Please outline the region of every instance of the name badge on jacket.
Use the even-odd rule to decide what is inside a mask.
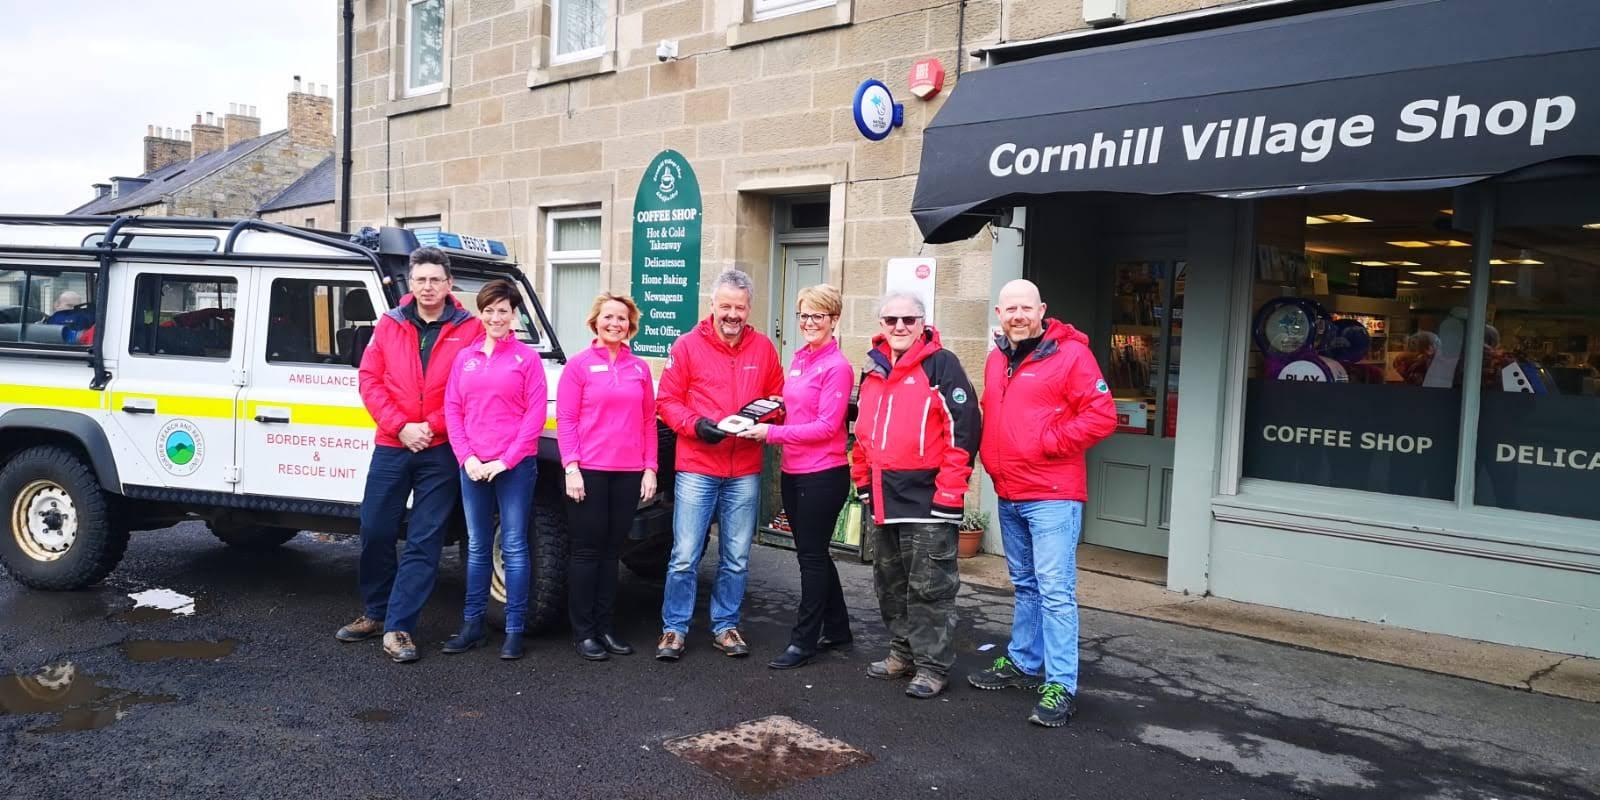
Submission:
[[[589,366],[589,372],[605,372],[609,371],[609,364],[593,364]]]

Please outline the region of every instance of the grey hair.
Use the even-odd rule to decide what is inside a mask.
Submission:
[[[921,298],[916,294],[906,291],[893,291],[884,295],[879,302],[878,307],[879,315],[892,302],[898,300],[906,300],[914,304],[917,316],[926,317],[926,308]]]
[[[753,300],[754,295],[753,284],[748,274],[735,268],[729,268],[719,274],[712,285],[712,295],[721,287],[725,286],[744,291],[749,299]]]

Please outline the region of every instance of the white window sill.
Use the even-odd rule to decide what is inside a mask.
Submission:
[[[753,20],[733,25],[728,28],[726,39],[727,46],[733,48],[765,41],[850,25],[853,19],[853,0],[838,0],[835,5],[763,19]]]
[[[1237,495],[1212,497],[1212,516],[1220,521],[1283,529],[1296,532],[1325,535],[1569,569],[1600,572],[1600,538],[1594,521],[1485,507],[1460,510],[1451,502],[1244,478]]]
[[[535,67],[528,72],[527,85],[529,89],[575,80],[612,73],[616,71],[616,55],[614,51],[607,51],[578,59],[547,64],[541,67]]]
[[[394,117],[426,110],[450,106],[451,91],[449,87],[445,87],[433,92],[400,98],[391,100],[384,108],[384,114],[388,117]]]

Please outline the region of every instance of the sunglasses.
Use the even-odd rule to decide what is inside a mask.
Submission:
[[[897,323],[908,328],[920,322],[924,318],[920,315],[907,315],[903,316],[881,316],[881,322],[886,327],[896,327]]]

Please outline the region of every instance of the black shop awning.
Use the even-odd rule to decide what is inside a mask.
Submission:
[[[1001,209],[1064,192],[1192,193],[1239,197],[1278,192],[1458,184],[1562,158],[1600,155],[1600,0],[1395,0],[1028,59],[967,73],[926,130],[912,211],[927,243],[949,242],[972,236]]]

